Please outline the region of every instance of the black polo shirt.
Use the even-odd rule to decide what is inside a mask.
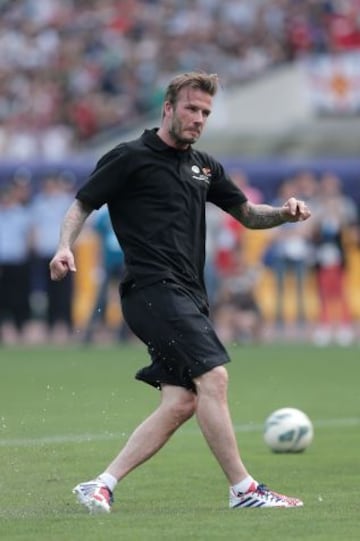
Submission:
[[[115,234],[124,252],[127,272],[123,281],[134,280],[139,287],[165,279],[173,280],[194,293],[206,297],[203,276],[205,257],[205,202],[209,201],[226,210],[245,202],[246,198],[225,173],[221,164],[205,153],[192,148],[182,151],[173,148],[164,143],[154,130],[147,130],[136,140],[120,144],[102,157],[86,183],[75,196],[95,210],[107,203]]]

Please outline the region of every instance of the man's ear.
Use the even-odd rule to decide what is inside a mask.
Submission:
[[[164,116],[167,115],[172,112],[174,108],[173,104],[169,101],[165,101],[163,107],[163,114]]]

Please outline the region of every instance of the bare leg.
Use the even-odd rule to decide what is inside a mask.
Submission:
[[[249,474],[241,460],[229,410],[227,400],[227,388],[228,376],[225,367],[219,366],[206,373],[195,380],[198,396],[197,410],[196,411],[198,423],[207,442],[214,455],[222,468],[230,484],[234,485],[246,478]]]
[[[164,385],[161,392],[162,398],[160,406],[142,423],[136,428],[123,448],[118,455],[105,471],[109,473],[119,480],[124,477],[131,471],[154,455],[168,440],[175,431],[187,420],[193,415],[195,411],[197,398],[194,393],[183,388],[175,386]]]

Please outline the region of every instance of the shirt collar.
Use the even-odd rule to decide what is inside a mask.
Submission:
[[[179,150],[166,144],[157,134],[159,128],[156,127],[151,129],[146,129],[143,133],[141,137],[145,145],[156,151],[162,152],[167,151],[185,156],[192,151],[192,146],[185,150]]]

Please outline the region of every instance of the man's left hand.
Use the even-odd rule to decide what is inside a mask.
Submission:
[[[311,212],[310,210],[304,201],[291,197],[282,207],[283,216],[287,222],[295,222],[307,220],[311,216]]]

